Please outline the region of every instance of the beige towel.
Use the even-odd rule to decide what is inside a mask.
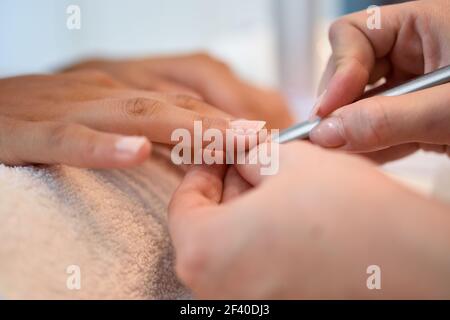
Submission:
[[[124,170],[87,170],[64,166],[12,168],[0,165],[0,296],[7,299],[23,298],[28,299],[91,299],[121,298],[128,299],[172,299],[189,297],[189,293],[178,282],[173,270],[173,252],[167,230],[166,207],[172,193],[178,184],[184,172],[175,168],[160,153],[140,167]]]

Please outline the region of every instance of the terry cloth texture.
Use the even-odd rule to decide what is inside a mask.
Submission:
[[[9,167],[0,165],[0,296],[9,299],[174,299],[190,297],[188,291],[178,282],[173,269],[173,252],[168,234],[166,209],[171,196],[183,175],[183,171],[172,166],[165,155],[154,154],[151,160],[138,167],[124,170],[91,170],[60,166]]]

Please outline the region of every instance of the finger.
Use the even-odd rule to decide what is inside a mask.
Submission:
[[[177,273],[182,281],[190,287],[195,283],[194,278],[203,277],[208,267],[215,260],[210,260],[211,253],[217,252],[216,247],[217,240],[224,239],[221,237],[216,237],[217,233],[215,230],[219,227],[221,231],[226,227],[218,221],[211,221],[217,217],[217,210],[222,210],[218,205],[222,197],[223,179],[226,169],[225,165],[200,165],[196,166],[192,166],[173,195],[168,207],[169,231],[176,254],[176,267]],[[206,239],[209,243],[204,243]]]
[[[179,215],[187,214],[198,208],[217,205],[222,200],[223,180],[226,169],[226,165],[197,165],[191,167],[185,176],[182,182],[172,197],[168,210],[170,219],[172,219]]]
[[[235,167],[240,176],[252,186],[256,186],[262,183],[265,177],[261,174],[261,170],[263,166],[259,158],[259,152],[260,148],[267,148],[268,150],[272,150],[265,142],[258,145],[247,152],[244,164],[236,164]]]
[[[291,126],[295,121],[289,110],[287,102],[281,94],[273,90],[260,88],[247,84],[243,84],[245,96],[247,99],[247,105],[246,110],[242,110],[243,116],[248,119],[263,120],[267,121],[267,127],[281,129]]]
[[[253,224],[248,215],[239,215],[239,210],[244,211],[241,204],[237,204],[237,208],[229,208],[226,204],[218,205],[222,198],[223,188],[223,180],[226,169],[226,165],[219,166],[197,166],[191,169],[173,196],[169,208],[169,230],[176,255],[176,270],[180,280],[198,295],[199,288],[211,288],[216,287],[216,274],[226,274],[225,266],[229,266],[237,250],[245,246],[249,228]]]
[[[113,77],[109,73],[93,68],[88,69],[72,70],[66,70],[63,74],[55,75],[55,77],[61,77],[65,81],[71,78],[75,81],[86,84],[109,88],[123,88],[127,86],[120,81]]]
[[[201,100],[201,96],[193,90],[188,87],[181,84],[177,84],[176,82],[164,79],[164,77],[152,73],[151,70],[148,70],[144,67],[140,66],[139,68],[130,69],[127,71],[122,70],[118,76],[123,79],[126,83],[135,88],[144,90],[153,91],[163,92],[175,94],[181,94],[190,96]]]
[[[100,168],[113,168],[126,167],[139,164],[149,157],[150,149],[150,144],[145,137],[128,137],[100,132],[75,124],[68,124],[53,122],[35,122],[21,121],[1,117],[0,122],[0,161],[9,165],[22,165],[31,163],[50,164],[65,164],[79,167]]]
[[[374,84],[383,78],[384,78],[390,73],[391,69],[391,65],[388,59],[386,58],[382,58],[377,60],[371,72],[370,77],[368,83],[370,84]]]
[[[246,110],[246,104],[242,81],[236,77],[229,67],[223,63],[205,54],[195,54],[183,56],[160,58],[156,64],[154,58],[149,62],[153,71],[173,81],[181,84],[190,88],[201,95],[207,102],[229,113],[233,114],[242,110]]]
[[[397,97],[375,97],[363,100],[342,108],[333,113],[330,117],[325,119],[311,132],[310,139],[315,143],[325,147],[330,147],[359,152],[366,152],[384,149],[388,147],[406,143],[415,142],[443,145],[450,145],[450,107],[449,84]]]
[[[288,172],[288,168],[294,165],[298,166],[301,159],[305,159],[309,155],[311,155],[311,149],[317,148],[308,143],[299,141],[295,141],[291,143],[281,145],[277,143],[269,141],[260,144],[249,151],[244,164],[239,164],[235,165],[236,168],[241,177],[251,185],[256,186],[273,177],[283,174],[283,172]]]
[[[227,171],[224,182],[224,187],[222,201],[225,202],[229,201],[241,195],[247,191],[252,188],[252,185],[248,183],[245,179],[243,179],[235,167],[230,167]]]
[[[128,90],[116,90],[109,92],[108,96],[112,98],[125,99],[140,97],[151,100],[156,100],[162,103],[173,105],[209,116],[213,117],[232,118],[231,116],[217,108],[196,97],[190,95],[177,93],[148,91],[127,89]]]
[[[199,134],[198,130],[193,129],[200,125],[203,132],[209,129],[218,129],[225,137],[225,131],[229,125],[229,120],[221,117],[213,117],[195,112],[157,99],[139,98],[119,99],[107,99],[87,102],[80,104],[80,107],[74,109],[67,119],[71,121],[75,121],[101,131],[114,132],[129,135],[140,135],[147,136],[151,141],[168,144],[175,144],[179,141],[172,141],[172,133],[178,129],[186,129],[192,138]]]
[[[236,117],[257,120],[265,120],[270,121],[271,125],[277,127],[289,126],[292,122],[286,103],[282,98],[274,93],[251,86],[242,81],[223,63],[207,55],[201,54],[192,55],[170,58],[150,59],[149,64],[154,72],[163,76],[175,82],[182,84],[191,88],[202,96],[205,101],[230,114]]]
[[[186,86],[179,84],[175,83],[175,82],[162,79],[158,79],[154,84],[152,87],[152,90],[169,93],[177,95],[182,95],[197,99],[198,100],[202,100],[202,96],[200,94]]]
[[[382,29],[370,30],[367,26],[368,16],[366,12],[360,12],[345,17],[334,23],[330,29],[329,37],[333,52],[321,82],[320,91],[323,95],[318,99],[318,103],[312,114],[323,118],[340,107],[352,103],[362,95],[366,86],[373,79],[378,77],[377,73],[385,74],[387,66],[383,64],[374,70],[377,61],[386,57],[395,44],[399,27],[397,20],[398,10],[396,6],[387,8],[381,7],[381,14],[383,25]]]
[[[419,149],[419,143],[406,143],[408,144],[403,144],[391,147],[378,151],[365,153],[364,156],[376,163],[380,165],[386,163],[400,159],[401,159],[415,152]]]
[[[165,98],[167,101],[173,104],[196,112],[202,114],[209,115],[213,117],[216,117],[228,119],[232,119],[233,117],[227,113],[219,109],[214,107],[207,103],[195,97],[189,95],[181,94],[175,93],[177,94],[168,94]]]
[[[320,83],[320,95],[317,103],[312,112],[312,116],[324,117],[339,107],[350,103],[354,101],[363,94],[365,88],[369,81],[375,58],[370,42],[359,29],[346,22],[334,23],[330,31],[330,41],[332,48],[333,54],[328,63],[327,68]]]

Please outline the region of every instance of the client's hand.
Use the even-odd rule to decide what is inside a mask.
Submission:
[[[92,60],[71,67],[67,70],[95,69],[107,72],[132,87],[140,89],[168,92],[179,92],[202,97],[206,102],[219,108],[236,117],[250,119],[267,121],[269,127],[276,128],[288,127],[293,121],[286,104],[280,94],[274,91],[255,87],[242,81],[223,63],[205,54],[194,54],[185,56],[163,57],[158,57],[139,60],[112,61],[104,60]]]
[[[302,298],[447,297],[450,291],[448,283],[441,280],[449,277],[450,220],[447,209],[440,204],[426,199],[404,188],[386,177],[368,162],[357,157],[326,150],[301,142],[280,146],[280,170],[277,176],[260,176],[258,165],[245,165],[238,167],[240,173],[246,180],[241,179],[234,166],[227,171],[223,166],[201,166],[193,167],[174,196],[169,209],[169,223],[177,260],[176,268],[180,278],[200,298]],[[382,290],[369,290],[367,286],[367,269],[371,264],[381,267]]]
[[[429,149],[450,154],[450,84],[399,97],[375,97],[353,103],[364,91],[366,85],[375,83],[383,78],[387,81],[383,88],[392,86],[411,78],[450,64],[450,52],[447,47],[450,40],[450,2],[446,0],[416,1],[392,6],[381,7],[381,17],[382,29],[367,29],[367,12],[355,13],[340,19],[330,28],[330,41],[333,49],[333,53],[322,80],[321,90],[323,93],[316,110],[318,116],[327,118],[311,134],[311,141],[326,147],[338,148],[354,152],[368,152],[384,150],[371,155],[380,160],[391,160],[406,155],[420,148]]]
[[[228,126],[228,116],[223,112],[210,106],[204,102],[189,96],[154,92],[129,88],[114,79],[108,74],[98,71],[78,71],[58,75],[17,77],[0,80],[0,163],[16,165],[31,163],[51,164],[60,163],[84,167],[123,167],[133,165],[143,161],[149,154],[151,141],[162,143],[171,143],[171,134],[174,129],[185,128],[193,131],[194,120],[202,121],[204,130],[213,127],[224,131]]]

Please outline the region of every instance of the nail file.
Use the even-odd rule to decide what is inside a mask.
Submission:
[[[446,66],[435,71],[421,76],[405,83],[375,95],[389,97],[398,96],[422,90],[443,84],[450,82],[450,66]],[[321,119],[318,119],[313,121],[308,121],[297,124],[280,132],[278,139],[274,140],[280,143],[286,143],[293,140],[300,139],[304,139],[308,138],[311,131],[320,123]],[[362,97],[365,98],[370,95],[370,91]]]

